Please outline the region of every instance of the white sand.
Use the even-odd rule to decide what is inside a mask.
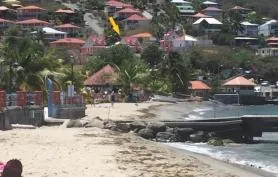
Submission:
[[[209,177],[229,177],[233,176],[252,177],[257,177],[257,175],[210,159],[203,162],[202,158],[195,157],[172,149],[166,148],[165,145],[145,140],[130,133],[124,134],[96,128],[85,129],[85,128],[68,129],[61,127],[42,127],[37,129],[27,130],[14,129],[10,131],[0,132],[0,148],[1,146],[0,157],[0,161],[6,161],[12,158],[17,158],[21,159],[24,166],[24,177],[136,177],[140,176],[145,177],[200,177],[204,176]],[[110,119],[118,119],[123,120],[125,119],[136,118],[136,115],[142,116],[142,113],[135,111],[139,109],[144,109],[151,105],[157,105],[162,103],[141,103],[137,106],[133,104],[124,104],[116,104],[110,111]],[[89,106],[87,112],[90,117],[98,116],[103,117],[107,116],[107,108]]]

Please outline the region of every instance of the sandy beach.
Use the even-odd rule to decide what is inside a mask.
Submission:
[[[35,129],[16,129],[9,131],[0,132],[0,148],[0,161],[6,161],[13,158],[17,158],[21,160],[24,166],[23,177],[93,177],[135,177],[139,176],[146,177],[200,177],[204,176],[209,177],[230,177],[234,176],[251,177],[265,176],[254,172],[247,171],[229,164],[198,155],[183,152],[169,147],[163,144],[149,141],[137,136],[132,133],[122,133],[105,130],[98,128],[74,128],[68,129],[63,126],[56,126],[52,127],[43,127]],[[137,104],[127,103],[115,104],[113,108],[109,108],[110,104],[94,105],[89,105],[86,112],[88,118],[99,116],[104,119],[108,118],[115,120],[127,120],[146,119],[144,115],[149,107],[154,108],[164,103],[155,103],[141,103]]]

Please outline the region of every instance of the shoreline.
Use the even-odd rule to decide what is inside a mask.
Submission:
[[[23,176],[30,177],[46,176],[67,177],[72,176],[91,177],[93,173],[95,177],[135,177],[139,176],[146,177],[153,177],[157,176],[166,177],[200,177],[204,176],[223,177],[233,177],[237,176],[242,177],[250,176],[257,177],[266,177],[264,171],[257,172],[243,168],[221,161],[185,150],[178,149],[161,143],[144,139],[132,132],[126,133],[99,128],[96,126],[88,128],[67,128],[64,126],[46,126],[35,129],[17,129],[1,132],[0,144],[2,151],[0,151],[0,161],[6,161],[16,157],[21,160],[24,167],[23,172]],[[162,105],[170,103],[150,102],[137,104],[131,103],[116,103],[113,108],[109,107],[110,104],[104,104],[93,106],[88,105],[85,120],[94,120],[98,117],[106,119],[108,116],[112,121],[121,120],[162,121],[157,117],[146,118],[146,113],[155,110]],[[186,107],[190,112],[191,107]]]
[[[184,149],[180,149],[172,146],[167,145],[167,143],[162,143],[160,144],[165,145],[165,148],[167,148],[175,152],[177,151],[178,152],[183,153],[187,155],[192,156],[205,163],[211,165],[212,160],[214,162],[212,163],[215,168],[219,168],[217,166],[226,166],[229,172],[235,172],[240,176],[244,176],[251,175],[255,177],[277,177],[278,175],[262,169],[245,165],[238,164],[222,160],[214,158],[208,155],[200,153],[193,152],[189,150]],[[149,114],[150,112],[153,114],[155,114],[153,110],[149,109],[146,109],[146,114]],[[189,113],[193,111],[192,110],[188,110],[186,114],[191,114]],[[156,106],[156,108],[158,108],[164,105],[158,105],[160,106]],[[193,102],[188,102],[188,104],[192,103]],[[195,105],[192,107],[196,106],[196,103],[194,102]],[[216,166],[217,163],[218,165]]]

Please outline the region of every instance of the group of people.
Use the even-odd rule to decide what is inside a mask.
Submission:
[[[11,160],[10,160],[5,164],[1,162],[0,163],[0,177],[22,177],[23,166],[22,165],[21,161],[17,159],[13,159]]]

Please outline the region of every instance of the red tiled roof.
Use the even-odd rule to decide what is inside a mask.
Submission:
[[[116,70],[111,66],[108,64],[95,73],[94,74],[84,81],[84,85],[88,85],[90,86],[94,85],[98,85],[98,86],[110,84],[111,85],[119,85],[117,81],[118,77]]]
[[[218,11],[219,12],[224,10],[214,7],[208,7],[202,10],[203,11]]]
[[[16,24],[49,24],[49,22],[44,21],[36,19],[27,19],[29,20],[25,20],[16,22]]]
[[[132,37],[139,38],[139,37],[143,38],[152,37],[154,36],[150,33],[146,32],[144,33],[140,33],[133,35],[129,36]]]
[[[106,40],[104,36],[93,36],[89,37],[89,41],[90,40],[94,42],[94,46],[106,46],[107,45]]]
[[[256,84],[249,80],[241,76],[237,77],[233,79],[229,80],[222,85],[226,86],[255,86]]]
[[[11,23],[15,23],[11,21],[10,20],[2,19],[1,19],[0,17],[0,23],[6,22]]]
[[[278,41],[278,37],[271,37],[267,39],[265,40],[267,41]]]
[[[139,44],[139,42],[137,38],[135,37],[130,36],[128,37],[123,37],[123,40],[125,44],[130,46],[134,46],[138,44]]]
[[[133,9],[135,8],[127,7],[129,8],[125,8],[121,10],[117,11],[117,13],[139,13],[140,11]]]
[[[147,20],[147,18],[136,14],[135,14],[133,15],[132,15],[126,19],[124,20],[127,21],[140,21]]]
[[[109,0],[111,1],[107,1],[105,4],[108,6],[117,7],[124,7],[122,8],[127,7],[132,7],[132,5],[130,4],[123,3],[119,1],[113,0]]]
[[[70,24],[63,24],[61,25],[56,26],[53,28],[76,28],[80,29],[80,27]]]
[[[211,17],[204,14],[200,13],[199,13],[196,14],[191,16],[191,17],[200,18],[206,18]]]
[[[20,10],[47,10],[40,7],[31,5],[32,6],[28,6],[17,8]]]
[[[50,42],[50,44],[58,44],[67,43],[70,44],[68,43],[75,44],[85,44],[85,41],[77,38],[62,38],[64,39],[60,39],[56,41]]]
[[[192,91],[193,90],[211,90],[211,86],[210,88],[208,85],[201,81],[190,81]]]
[[[58,10],[54,12],[58,13],[62,13],[72,14],[76,13],[72,10],[66,9],[58,9]]]

